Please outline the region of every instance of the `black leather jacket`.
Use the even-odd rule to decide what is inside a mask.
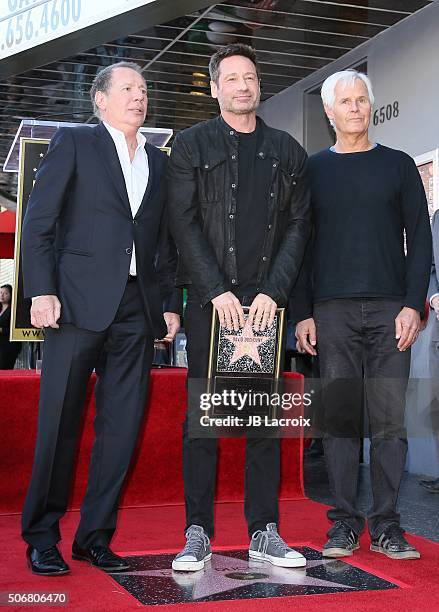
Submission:
[[[238,179],[238,135],[220,116],[214,119],[200,123],[179,133],[174,142],[168,167],[168,197],[170,225],[180,256],[180,261],[176,282],[178,286],[193,286],[203,306],[223,292],[236,290],[239,286],[236,257],[235,230],[236,199]],[[285,306],[301,266],[304,250],[310,231],[310,197],[307,170],[307,156],[303,148],[287,133],[267,126],[261,119],[257,118],[263,133],[258,155],[272,161],[271,185],[269,195],[267,223],[262,253],[254,253],[260,260],[257,281],[257,291],[268,295],[280,306]]]

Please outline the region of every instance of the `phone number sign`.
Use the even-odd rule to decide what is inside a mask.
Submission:
[[[107,0],[100,2],[93,0],[0,0],[0,59],[2,59],[62,36],[141,6],[154,2],[156,0]]]

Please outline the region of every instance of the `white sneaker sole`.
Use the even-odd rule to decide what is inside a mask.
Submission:
[[[322,556],[324,557],[335,558],[352,556],[354,550],[358,550],[360,547],[359,543],[351,549],[349,549],[334,547],[322,550]]]
[[[283,567],[306,567],[306,560],[304,557],[294,558],[283,558],[275,557],[263,553],[258,551],[249,550],[249,558],[261,561],[267,561],[276,566]]]
[[[374,552],[378,552],[385,555],[391,559],[402,560],[419,559],[421,555],[418,551],[408,551],[396,553],[389,552],[382,548],[371,544],[369,549]]]
[[[205,562],[210,560],[212,556],[212,553],[209,553],[203,560],[197,561],[179,561],[174,559],[172,563],[172,569],[176,571],[196,571],[200,570],[204,568]]]

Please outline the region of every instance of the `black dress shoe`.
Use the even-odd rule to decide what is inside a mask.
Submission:
[[[39,551],[35,548],[29,545],[26,554],[29,567],[34,574],[45,576],[57,576],[66,574],[70,572],[70,568],[65,562],[56,545],[55,545],[43,551]]]
[[[108,573],[118,572],[130,569],[129,564],[122,558],[111,551],[109,547],[101,545],[90,546],[88,549],[81,549],[75,540],[72,547],[72,558],[76,560],[82,560],[90,562],[94,566]]]

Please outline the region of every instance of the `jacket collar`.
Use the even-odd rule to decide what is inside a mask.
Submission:
[[[126,210],[131,217],[132,213],[126,189],[125,181],[114,141],[111,135],[101,122],[95,127],[96,143],[100,158],[103,162],[110,179],[123,203]],[[147,199],[151,191],[156,172],[157,155],[154,147],[145,141],[145,147],[148,157],[149,175],[147,187],[138,211],[136,217],[140,215]]]
[[[98,150],[100,160],[102,161],[110,180],[123,203],[126,210],[131,214],[131,210],[122,169],[119,160],[115,144],[111,136],[103,123],[99,123],[95,128],[96,142],[96,146]]]
[[[279,160],[280,158],[278,148],[273,139],[273,129],[268,126],[259,116],[256,116],[257,129],[262,130],[262,136],[258,152],[258,154],[263,160],[267,157]],[[239,136],[235,129],[228,125],[221,115],[217,115],[219,116],[214,120],[218,129],[224,134],[225,138],[231,139],[235,142]]]
[[[140,217],[144,210],[147,201],[154,187],[156,179],[157,179],[159,174],[157,166],[160,159],[156,147],[146,141],[144,146],[148,157],[148,167],[149,173],[147,186],[144,193],[141,204],[134,218]]]

